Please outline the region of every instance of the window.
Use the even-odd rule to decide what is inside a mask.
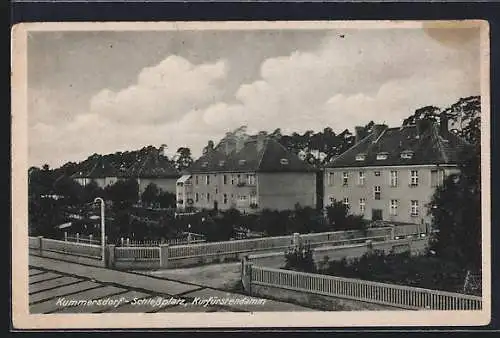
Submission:
[[[384,153],[379,153],[376,155],[376,159],[379,160],[386,160],[388,157],[388,153],[382,152]]]
[[[195,185],[198,185],[199,183],[199,178],[197,174],[195,177]]]
[[[231,185],[234,185],[235,180],[235,176],[233,175],[231,175]]]
[[[359,203],[359,212],[362,214],[364,214],[366,205],[366,199],[364,198],[360,198]]]
[[[364,161],[366,157],[366,154],[362,153],[357,155],[356,156],[355,160],[358,161]]]
[[[393,187],[397,187],[398,185],[398,172],[394,170],[392,171],[390,171],[390,186]]]
[[[239,165],[245,165],[246,161],[247,160],[242,159],[240,160],[239,161]]]
[[[376,176],[380,176],[380,171],[375,171],[374,174]]]
[[[250,185],[255,185],[256,181],[256,177],[255,174],[247,174],[246,179],[247,177],[247,184]]]
[[[203,167],[207,167],[208,166],[208,162],[204,162],[200,165]]]
[[[415,217],[419,215],[419,204],[418,200],[411,200],[411,216]]]
[[[250,204],[255,205],[257,205],[257,196],[255,195],[251,196],[250,197]]]
[[[289,163],[288,159],[284,158],[282,158],[281,160],[280,158],[280,163],[283,165],[288,165]]]
[[[219,166],[221,166],[221,167],[225,165],[225,160],[220,160],[219,162]]]
[[[334,174],[335,173],[332,172],[328,173],[328,177],[327,178],[328,184],[329,186],[333,186],[334,184]]]
[[[207,202],[210,202],[210,193],[207,193]]]
[[[345,186],[349,185],[348,184],[349,173],[347,172],[343,172],[343,185]]]
[[[410,173],[410,186],[418,186],[418,170],[411,170]]]
[[[374,186],[374,199],[376,200],[380,200],[381,198],[381,187],[379,186]]]
[[[195,202],[199,202],[199,193],[196,192],[195,195]]]
[[[398,202],[399,201],[395,199],[391,199],[390,202],[390,215],[393,216],[397,215]]]
[[[401,158],[404,159],[411,159],[413,156],[413,151],[409,150],[408,150],[401,152]]]
[[[209,185],[210,183],[210,176],[208,175],[206,175],[206,185]]]
[[[226,204],[227,204],[228,200],[227,195],[225,192],[223,195],[223,203]]]
[[[227,183],[227,175],[224,174],[223,177],[223,184],[226,185]]]
[[[239,201],[243,202],[247,200],[247,196],[245,195],[239,195],[238,197]]]
[[[348,209],[349,207],[349,199],[346,197],[344,197],[343,200],[343,205],[347,207]]]
[[[444,170],[433,169],[432,171],[431,169],[431,187],[437,187],[442,185],[444,181]]]
[[[362,171],[360,171],[358,175],[358,185],[363,186],[365,183],[365,173]]]
[[[331,205],[333,205],[335,201],[335,200],[334,196],[330,196],[329,199]]]

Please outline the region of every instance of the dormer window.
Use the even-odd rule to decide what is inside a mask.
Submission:
[[[225,160],[221,160],[220,162],[219,160],[219,166],[221,166],[221,167],[225,165]]]
[[[358,154],[357,154],[355,159],[357,160],[355,161],[364,161],[366,157],[366,154],[362,153]]]
[[[412,158],[414,154],[413,151],[409,150],[405,151],[404,150],[401,154],[401,158],[404,159],[410,159]]]
[[[239,165],[245,165],[246,161],[247,160],[242,159],[240,160],[239,161]]]
[[[380,152],[382,153],[378,153],[376,157],[377,160],[386,160],[388,157],[388,153],[384,152]]]
[[[289,163],[288,159],[284,158],[280,159],[280,164],[284,165],[288,165]]]
[[[207,167],[208,166],[208,162],[204,162],[200,165],[203,167]]]

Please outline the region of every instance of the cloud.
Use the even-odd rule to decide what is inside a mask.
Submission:
[[[102,117],[120,123],[156,124],[177,120],[189,111],[198,107],[203,107],[217,99],[222,92],[220,85],[227,72],[226,63],[222,60],[212,64],[194,65],[182,57],[173,55],[168,57],[156,66],[144,68],[138,76],[137,83],[117,92],[106,89],[101,91],[91,99],[90,110]]]
[[[195,64],[179,56],[171,55],[154,66],[143,68],[131,84],[121,89],[102,88],[86,104],[79,108],[81,114],[63,115],[73,104],[61,99],[56,90],[33,92],[30,113],[30,162],[37,165],[49,162],[55,166],[71,160],[82,160],[94,152],[103,153],[136,149],[149,144],[158,145],[166,143],[171,153],[181,146],[190,147],[194,156],[198,156],[208,140],[218,141],[228,131],[247,124],[249,132],[281,128],[284,133],[320,130],[328,126],[338,132],[356,125],[363,125],[372,120],[397,126],[416,109],[428,105],[446,107],[462,97],[479,94],[479,39],[468,37],[464,43],[451,45],[431,37],[422,30],[401,30],[351,30],[343,32],[344,38],[339,37],[338,32],[318,41],[317,49],[294,51],[285,55],[264,59],[253,79],[235,86],[236,68],[246,66],[236,59]],[[235,48],[253,48],[253,46],[235,45]]]
[[[417,108],[427,105],[447,106],[464,96],[479,94],[479,66],[477,60],[478,45],[468,38],[462,50],[457,50],[428,37],[423,31],[415,30],[410,32],[398,31],[389,31],[368,39],[365,31],[345,33],[347,42],[335,35],[325,39],[314,53],[297,51],[287,56],[270,58],[263,62],[260,69],[260,79],[240,86],[235,96],[239,102],[235,104],[217,103],[205,109],[204,118],[215,126],[222,124],[228,128],[233,128],[244,123],[252,130],[281,128],[284,132],[316,130],[329,126],[338,131],[373,120],[398,125]]]

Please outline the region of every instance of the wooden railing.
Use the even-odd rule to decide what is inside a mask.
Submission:
[[[258,285],[285,289],[322,295],[338,297],[409,309],[452,310],[480,310],[482,306],[482,301],[481,297],[435,290],[412,287],[346,278],[263,267],[257,266],[251,266],[250,280],[252,285]]]

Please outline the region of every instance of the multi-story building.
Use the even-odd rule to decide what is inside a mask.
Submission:
[[[88,185],[90,182],[94,182],[101,188],[105,188],[106,186],[114,184],[118,179],[119,173],[117,169],[115,168],[101,157],[97,157],[92,166],[89,170],[85,171],[81,171],[74,174],[72,178],[81,185],[84,186]]]
[[[265,209],[278,210],[293,209],[296,205],[316,207],[316,169],[304,162],[274,139],[262,132],[255,136],[229,134],[215,147],[210,142],[204,154],[189,168],[189,173],[181,177],[177,182],[177,208],[184,209],[191,207],[198,209],[214,209],[225,210],[234,208],[246,213],[256,212]]]
[[[324,185],[324,206],[330,205],[334,200],[341,201],[348,207],[351,214],[358,214],[369,220],[384,220],[394,222],[422,224],[429,224],[430,218],[428,214],[429,203],[435,190],[450,173],[457,172],[460,151],[469,144],[448,130],[448,121],[443,118],[439,124],[426,120],[420,121],[415,125],[393,128],[389,128],[385,125],[375,125],[370,135],[361,135],[363,128],[356,128],[356,142],[351,148],[336,158],[325,168]]]
[[[152,183],[156,185],[160,189],[165,192],[176,193],[176,182],[181,175],[179,172],[164,154],[164,148],[153,149],[143,158],[138,160],[127,170],[123,176],[123,178],[136,178],[139,188],[139,193],[142,194],[148,185]]]

